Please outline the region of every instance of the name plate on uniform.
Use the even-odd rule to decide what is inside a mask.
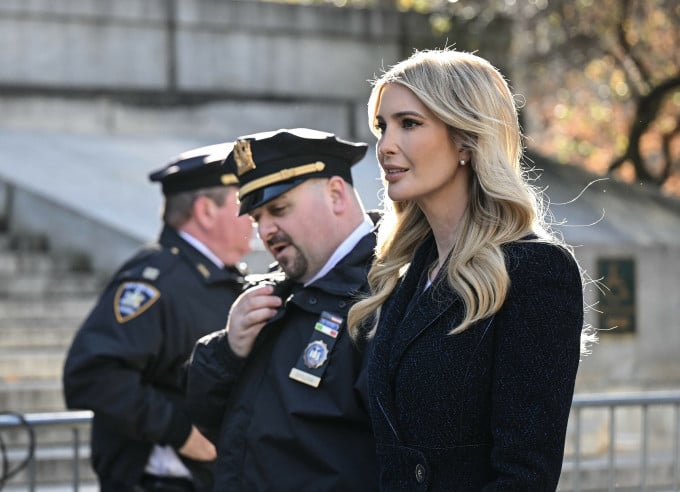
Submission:
[[[328,360],[342,328],[344,318],[338,316],[328,312],[324,311],[314,326],[309,342],[304,349],[295,366],[290,370],[289,377],[292,379],[315,388],[319,386],[321,382],[328,365]]]

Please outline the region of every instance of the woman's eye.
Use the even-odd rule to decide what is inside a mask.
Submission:
[[[377,132],[382,134],[384,131],[386,127],[385,123],[380,121],[379,121],[375,123],[374,127]]]
[[[407,118],[403,120],[402,121],[402,127],[405,128],[412,128],[420,125],[420,122],[417,121],[412,119]]]

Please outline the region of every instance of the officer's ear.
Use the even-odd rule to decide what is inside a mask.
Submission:
[[[326,187],[334,213],[338,214],[347,209],[348,193],[349,192],[347,183],[340,176],[332,176],[327,180]]]
[[[199,195],[195,200],[192,206],[192,215],[201,227],[209,227],[209,225],[213,223],[217,214],[217,205],[210,197],[203,195]]]

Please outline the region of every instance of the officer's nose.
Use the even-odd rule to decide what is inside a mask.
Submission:
[[[261,240],[266,244],[269,238],[270,238],[276,233],[277,229],[275,222],[269,217],[260,216],[257,225],[258,234]]]

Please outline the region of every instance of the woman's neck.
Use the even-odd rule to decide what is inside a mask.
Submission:
[[[433,234],[437,249],[437,258],[432,273],[432,279],[435,278],[437,273],[447,259],[455,244],[458,238],[459,232],[459,227],[463,218],[465,208],[450,209],[444,214],[436,214],[424,212]]]
[[[426,218],[432,231],[437,247],[438,258],[433,271],[433,278],[446,261],[458,238],[460,225],[466,212],[469,201],[469,179],[457,179],[445,193],[434,193],[422,199],[418,204]]]

